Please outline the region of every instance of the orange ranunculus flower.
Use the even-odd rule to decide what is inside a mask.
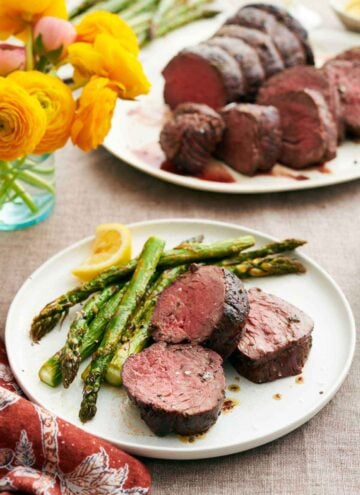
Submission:
[[[81,41],[89,43],[94,43],[96,36],[103,33],[108,34],[117,39],[123,48],[137,56],[139,52],[139,47],[137,38],[134,32],[126,22],[117,15],[106,11],[98,11],[86,15],[76,27],[78,41]]]
[[[111,120],[115,106],[117,97],[117,93],[108,87],[109,81],[107,78],[102,78],[94,77],[84,88],[83,92],[78,101],[78,105],[71,131],[71,137],[74,144],[78,146],[84,151],[88,151],[96,147],[102,143],[110,129],[111,125]]]
[[[10,35],[15,35],[23,39],[26,39],[28,26],[33,24],[40,18],[44,16],[52,16],[67,19],[66,0],[1,0],[0,5],[0,39],[7,39]]]
[[[150,89],[150,84],[143,70],[141,63],[137,58],[122,47],[116,39],[107,34],[98,34],[93,45],[81,42],[72,44],[68,48],[68,59],[75,69],[74,76],[75,83],[82,85],[88,81],[93,75],[108,78],[112,87],[122,99],[131,99],[142,94],[148,93]]]
[[[74,116],[75,110],[75,103],[70,89],[61,81],[56,77],[52,76],[36,71],[17,71],[10,74],[8,78],[14,81],[21,86],[30,94],[36,98],[45,112],[47,120],[47,125],[46,130],[41,140],[33,151],[38,154],[52,152],[64,146],[70,135],[70,131]]]
[[[8,78],[0,78],[0,160],[8,161],[13,160],[33,152],[43,136],[46,129],[46,115],[39,102],[36,98],[30,95],[20,86],[14,81]]]

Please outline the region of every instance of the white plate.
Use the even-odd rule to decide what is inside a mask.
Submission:
[[[315,321],[312,350],[303,372],[304,384],[297,384],[293,377],[262,385],[256,385],[241,377],[239,382],[235,380],[236,373],[230,365],[226,367],[227,384],[240,384],[240,392],[227,392],[227,397],[234,398],[240,402],[231,412],[221,415],[218,421],[204,437],[192,443],[184,443],[174,435],[163,438],[155,437],[140,419],[137,409],[128,400],[123,390],[105,386],[100,393],[98,403],[98,412],[94,420],[82,425],[77,416],[81,397],[82,386],[80,376],[67,391],[62,388],[52,389],[40,382],[37,372],[42,363],[63,344],[67,330],[69,317],[61,328],[56,328],[37,345],[31,343],[28,332],[32,318],[48,301],[76,285],[69,271],[88,255],[91,237],[69,247],[52,258],[39,268],[24,284],[16,296],[9,311],[6,327],[6,345],[11,367],[21,387],[32,400],[74,424],[135,454],[152,457],[172,459],[199,459],[230,454],[252,448],[273,440],[293,430],[314,416],[334,395],[345,378],[353,357],[355,342],[355,327],[350,307],[338,286],[316,263],[304,256],[300,256],[309,271],[303,276],[292,275],[259,280],[246,284],[250,286],[258,286],[287,300],[307,312]],[[134,241],[134,254],[138,252],[146,239],[154,234],[166,239],[168,246],[176,245],[180,241],[202,233],[208,241],[230,238],[249,233],[255,235],[259,245],[270,241],[271,237],[236,225],[217,222],[173,219],[134,224],[130,226]],[[273,400],[273,394],[282,394],[282,400]]]
[[[165,157],[158,143],[160,131],[169,111],[163,100],[163,81],[161,70],[171,58],[183,48],[197,43],[210,37],[231,13],[235,9],[239,7],[239,2],[228,0],[221,0],[214,4],[224,12],[213,19],[193,23],[153,42],[142,50],[141,56],[145,70],[153,85],[151,93],[135,101],[119,101],[114,115],[111,129],[103,144],[107,150],[130,165],[150,175],[169,182],[195,189],[228,193],[262,193],[314,188],[354,180],[360,177],[360,144],[348,141],[339,146],[337,157],[322,167],[307,169],[299,172],[279,165],[275,166],[271,174],[247,177],[236,172],[225,165],[221,165],[234,181],[229,183],[205,180],[189,176],[179,175],[160,169]],[[342,30],[333,30],[319,29],[312,32],[311,41],[319,64],[332,55],[360,43],[353,33]]]

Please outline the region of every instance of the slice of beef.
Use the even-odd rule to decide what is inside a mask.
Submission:
[[[225,126],[221,116],[211,108],[205,105],[190,103],[185,103],[178,106],[169,121],[166,122],[160,134],[160,144],[168,160],[175,165],[178,171],[194,174],[200,173],[211,158],[211,156],[222,137]]]
[[[268,34],[271,38],[282,57],[285,67],[291,67],[297,65],[306,63],[306,57],[304,49],[298,37],[285,25],[283,21],[278,19],[274,14],[259,8],[256,6],[246,6],[238,10],[236,14],[227,20],[226,24],[234,24],[260,30]]]
[[[206,41],[206,45],[217,46],[228,52],[238,63],[244,77],[244,93],[241,98],[243,101],[252,99],[265,79],[265,73],[259,57],[257,51],[252,47],[239,38],[234,38],[223,36],[221,37],[214,37]]]
[[[309,316],[299,309],[278,297],[267,293],[257,288],[252,288],[248,292],[250,311],[243,333],[237,348],[231,358],[232,363],[237,371],[243,376],[256,383],[270,382],[279,378],[300,374],[311,349],[312,339],[311,335],[314,325],[313,321]]]
[[[350,57],[346,59],[334,59],[326,63],[323,68],[323,72],[329,82],[331,87],[336,88],[340,99],[341,109],[341,116],[342,122],[348,134],[351,136],[360,137],[360,58],[351,62]]]
[[[227,270],[216,266],[201,266],[193,265],[191,270],[180,277],[176,281],[163,291],[158,299],[153,313],[151,327],[152,337],[157,341],[164,341],[168,343],[183,343],[202,344],[213,349],[225,358],[233,352],[239,340],[248,312],[248,304],[246,292],[240,280]]]
[[[205,432],[215,423],[220,413],[224,399],[225,380],[221,357],[213,351],[196,345],[169,345],[160,341],[138,354],[131,355],[124,364],[122,375],[123,384],[131,400],[139,407],[142,419],[156,435],[163,436],[173,432],[182,435],[192,435]]]
[[[354,47],[343,52],[342,52],[327,62],[328,63],[332,61],[333,60],[345,60],[360,64],[360,46],[356,47]]]
[[[337,146],[337,129],[324,98],[319,92],[309,89],[290,91],[272,95],[268,94],[260,99],[262,104],[275,106],[280,114],[282,133],[282,143],[279,161],[292,168],[299,169],[312,165],[322,163],[335,157]]]
[[[279,53],[271,39],[267,34],[258,30],[236,25],[229,24],[222,27],[215,34],[216,37],[223,36],[237,38],[241,39],[256,50],[258,54],[267,78],[280,71],[284,70],[285,66]]]
[[[345,131],[341,114],[341,106],[339,97],[335,86],[331,85],[321,70],[310,66],[300,66],[288,69],[279,74],[277,74],[268,80],[260,89],[259,94],[257,99],[258,103],[262,104],[272,96],[277,95],[291,91],[295,91],[305,89],[312,89],[321,93],[325,99],[328,105],[332,115],[337,125],[338,130],[339,140],[343,139]]]
[[[290,14],[285,9],[273,4],[256,3],[248,5],[248,7],[253,7],[267,12],[273,15],[279,20],[283,22],[287,28],[293,32],[297,37],[302,45],[303,49],[305,53],[305,57],[306,63],[310,65],[314,65],[314,56],[308,37],[308,33],[298,20],[296,19]]]
[[[223,139],[220,144],[217,151],[218,156],[226,163],[241,173],[248,175],[253,175],[258,171],[269,171],[279,158],[281,147],[281,137],[280,116],[278,111],[275,107],[250,104],[237,104],[233,103],[226,106],[221,113],[225,123],[226,127]]]
[[[203,44],[183,50],[170,61],[163,71],[165,80],[164,95],[165,101],[171,108],[175,108],[178,104],[186,102],[203,103],[215,109],[219,109],[229,102],[239,99],[244,92],[244,79],[237,63],[232,56],[220,47]]]

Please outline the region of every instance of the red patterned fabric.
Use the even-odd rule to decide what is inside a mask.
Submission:
[[[137,460],[106,442],[102,441],[33,404],[21,396],[21,392],[14,379],[8,364],[4,347],[0,341],[0,493],[7,495],[16,492],[20,494],[55,495],[149,495],[151,480],[147,469]]]

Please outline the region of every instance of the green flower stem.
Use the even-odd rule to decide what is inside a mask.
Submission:
[[[33,213],[36,213],[39,209],[38,207],[32,199],[31,197],[25,190],[22,186],[15,181],[12,186],[13,189]]]
[[[18,177],[23,181],[33,186],[47,191],[52,194],[55,194],[55,190],[53,186],[46,181],[42,179],[35,174],[26,170],[22,171],[18,171]]]
[[[33,172],[37,174],[44,175],[50,175],[54,173],[55,171],[55,167],[49,167],[43,168],[35,166],[32,166],[28,168]]]

